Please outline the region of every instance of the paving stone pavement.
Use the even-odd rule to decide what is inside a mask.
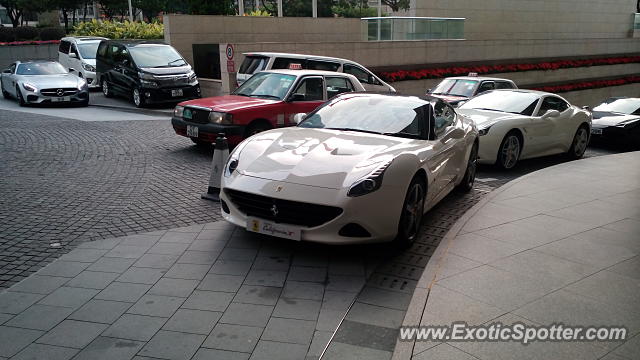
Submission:
[[[0,116],[0,239],[0,288],[10,286],[52,260],[69,251],[81,242],[94,239],[108,238],[219,220],[218,206],[199,198],[199,194],[206,188],[212,150],[197,149],[189,140],[175,135],[168,120],[153,121],[87,122],[13,111],[1,111]],[[136,118],[137,114],[123,113],[124,117]],[[49,246],[58,243],[59,247]]]

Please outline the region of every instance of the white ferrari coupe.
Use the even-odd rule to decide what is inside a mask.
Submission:
[[[566,153],[570,158],[577,159],[583,156],[589,141],[592,122],[592,116],[590,112],[569,104],[566,100],[555,94],[531,90],[494,90],[475,97],[462,105],[457,111],[472,118],[479,128],[480,142],[478,162],[488,164],[495,164],[504,169],[514,168],[519,160],[561,153]]]
[[[233,150],[224,168],[221,186],[221,200],[222,214],[226,220],[249,231],[285,238],[335,244],[396,241],[399,246],[407,246],[416,239],[423,214],[453,189],[470,190],[475,180],[478,136],[475,126],[469,118],[457,114],[452,107],[439,99],[411,97],[389,94],[361,93],[346,93],[335,97],[308,115],[298,114],[294,117],[300,121],[297,127],[281,128],[262,132],[243,141]]]

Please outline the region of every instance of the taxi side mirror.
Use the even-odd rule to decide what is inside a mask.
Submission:
[[[293,119],[296,124],[300,124],[305,118],[307,114],[305,113],[298,113],[294,115]]]
[[[303,94],[298,93],[294,93],[289,97],[289,101],[291,102],[300,101],[305,101],[305,95]]]

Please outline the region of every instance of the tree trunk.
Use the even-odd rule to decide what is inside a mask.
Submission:
[[[15,9],[7,9],[7,14],[14,28],[19,26],[22,16],[21,12]]]
[[[68,10],[66,9],[62,9],[64,25],[65,29],[65,32],[68,32]]]
[[[86,21],[86,17],[88,9],[88,2],[86,2],[84,3],[83,16],[82,21],[84,22]]]
[[[75,27],[76,21],[76,9],[73,9],[72,19],[72,23]]]

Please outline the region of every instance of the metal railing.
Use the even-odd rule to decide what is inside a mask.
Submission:
[[[368,18],[362,18],[364,38],[368,41],[395,41],[418,40],[443,39],[464,39],[464,26],[465,18],[414,17],[370,17]]]

